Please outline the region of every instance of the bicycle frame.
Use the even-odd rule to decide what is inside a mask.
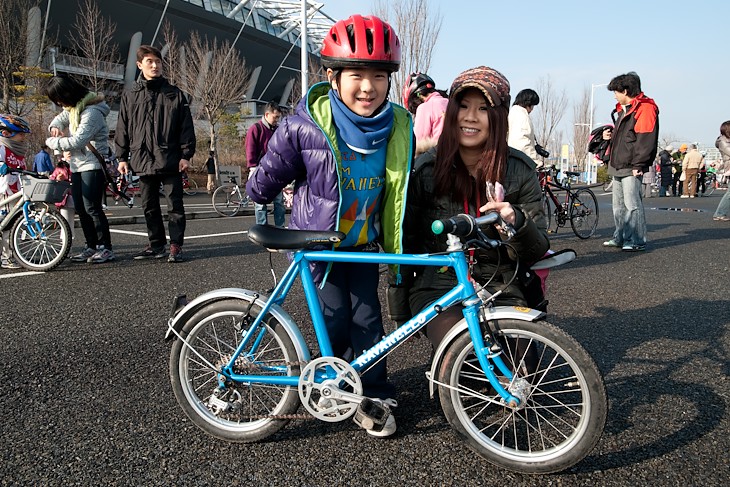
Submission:
[[[3,217],[0,221],[0,231],[4,230],[5,228],[9,226],[15,214],[20,210],[21,206],[24,207],[24,213],[27,219],[27,210],[25,205],[26,201],[23,201],[23,194],[21,190],[16,193],[4,198],[0,199],[0,208],[7,206],[13,205]]]
[[[360,375],[421,329],[443,309],[461,303],[476,355],[483,371],[493,387],[508,404],[520,405],[520,400],[508,392],[499,382],[494,372],[494,365],[511,382],[513,375],[498,354],[492,354],[482,335],[478,312],[483,303],[469,278],[468,266],[463,249],[445,254],[401,254],[358,252],[319,251],[301,250],[293,253],[293,261],[251,326],[244,334],[238,347],[221,371],[224,377],[239,383],[251,382],[294,387],[298,386],[300,376],[270,376],[238,374],[233,371],[234,363],[242,355],[256,350],[262,335],[259,331],[264,318],[274,306],[282,304],[296,279],[300,276],[316,337],[322,356],[333,356],[332,348],[318,299],[316,289],[309,266],[311,262],[346,263],[396,264],[421,266],[450,267],[455,269],[458,281],[456,286],[372,347],[353,359],[350,364]],[[329,372],[316,375],[316,380],[333,379]],[[286,371],[285,367],[272,367],[268,369]]]

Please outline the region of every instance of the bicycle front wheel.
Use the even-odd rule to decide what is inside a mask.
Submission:
[[[705,190],[703,194],[705,196],[709,196],[713,194],[716,188],[716,178],[713,176],[709,176],[711,177],[707,177],[705,184]]]
[[[543,211],[545,215],[546,223],[546,229],[550,234],[556,230],[552,228],[553,216],[553,205],[550,200],[549,196],[543,192],[542,203]]]
[[[571,226],[576,236],[582,239],[586,239],[590,237],[594,234],[598,224],[599,212],[597,200],[593,192],[588,189],[580,189],[571,197],[570,220]]]
[[[240,190],[237,186],[227,185],[217,188],[215,191],[212,198],[212,203],[215,211],[222,216],[230,217],[235,216],[243,205],[242,202],[242,196]]]
[[[595,447],[604,429],[607,413],[607,398],[602,376],[589,354],[569,335],[555,326],[545,322],[526,322],[514,320],[501,320],[496,324],[495,337],[503,348],[502,358],[514,375],[512,381],[498,374],[501,384],[523,400],[518,408],[507,407],[490,385],[479,364],[468,331],[457,338],[446,352],[439,370],[439,396],[443,411],[450,424],[472,449],[491,463],[516,472],[535,474],[561,471],[579,462]]]
[[[197,194],[199,190],[199,188],[198,184],[194,179],[190,178],[188,180],[188,187],[184,189],[184,193],[187,195],[192,196]]]
[[[248,326],[261,309],[252,305],[246,320],[249,301],[229,299],[207,304],[188,320],[181,330],[181,336],[187,344],[178,337],[173,344],[170,361],[170,373],[173,390],[178,402],[190,420],[208,434],[227,441],[248,442],[261,440],[273,434],[286,425],[299,406],[298,388],[259,383],[235,383],[223,377],[219,372],[230,360]],[[300,372],[300,361],[291,338],[273,316],[268,318],[251,346],[235,361],[234,372],[241,374],[298,376]]]
[[[15,222],[11,231],[11,246],[20,264],[27,269],[35,271],[48,271],[58,266],[66,257],[71,247],[71,230],[68,223],[53,205],[42,203],[33,203],[30,208],[28,219],[20,218]]]

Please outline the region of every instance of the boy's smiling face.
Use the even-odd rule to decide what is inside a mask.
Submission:
[[[388,71],[371,68],[346,68],[341,71],[339,82],[335,79],[333,70],[328,68],[327,75],[331,84],[338,92],[345,105],[356,114],[365,117],[371,117],[375,112],[386,100],[389,84],[389,75]]]

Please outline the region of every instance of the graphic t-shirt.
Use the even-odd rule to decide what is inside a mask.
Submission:
[[[5,146],[0,143],[0,162],[3,162],[11,168],[15,168],[26,169],[24,156],[18,156]],[[15,174],[8,174],[4,176],[0,176],[0,195],[11,195],[16,193],[20,190],[19,177]]]
[[[380,232],[381,225],[380,218],[380,211],[385,180],[385,168],[386,148],[384,147],[371,154],[363,154],[348,147],[338,134],[338,145],[341,151],[343,172],[341,180],[341,190],[342,198],[340,210],[340,219],[339,230],[348,236],[338,245],[343,248],[366,244],[376,239]]]

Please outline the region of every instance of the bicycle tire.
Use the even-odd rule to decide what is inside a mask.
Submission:
[[[570,199],[571,206],[569,215],[571,226],[576,236],[582,239],[589,239],[595,232],[597,227],[599,216],[599,212],[598,203],[594,193],[589,189],[584,188],[575,192]]]
[[[545,214],[546,224],[546,230],[549,234],[556,230],[552,228],[553,218],[553,204],[547,194],[543,192],[542,203],[543,210]]]
[[[198,184],[194,179],[190,178],[188,180],[188,188],[184,188],[184,193],[189,196],[191,196],[195,195],[199,192],[199,188]]]
[[[229,185],[224,185],[215,190],[212,197],[212,203],[215,211],[222,216],[231,217],[235,216],[244,205],[242,199],[241,193],[237,186]]]
[[[705,185],[705,190],[703,194],[705,196],[709,196],[713,194],[716,188],[717,182],[716,178],[713,174],[713,176],[709,176],[706,178]]]
[[[179,338],[174,341],[170,358],[170,374],[173,391],[178,402],[187,416],[197,427],[217,438],[233,442],[250,442],[259,441],[277,432],[291,420],[286,417],[297,412],[300,402],[297,387],[249,383],[244,385],[227,382],[225,392],[215,396],[236,407],[216,414],[208,404],[217,386],[221,374],[208,368],[190,347],[192,347],[207,360],[218,368],[227,363],[240,341],[242,334],[241,328],[246,326],[241,322],[251,303],[238,299],[225,299],[204,306],[187,321],[180,333],[189,346]],[[299,376],[301,362],[291,337],[272,315],[266,324],[257,349],[244,354],[236,362],[259,375],[276,375]],[[250,311],[254,317],[261,309],[254,305]],[[238,402],[228,402],[229,398],[238,395]]]
[[[545,322],[527,322],[515,320],[501,320],[495,324],[495,337],[502,345],[504,363],[515,371],[515,376],[529,381],[524,408],[515,410],[499,403],[500,397],[490,386],[477,361],[468,331],[458,337],[447,350],[439,370],[439,381],[449,386],[439,386],[440,403],[448,422],[475,452],[493,464],[519,473],[540,474],[562,471],[579,462],[589,454],[599,441],[605,425],[608,407],[605,386],[600,372],[592,358],[578,342],[558,327]],[[505,386],[510,382],[502,376]]]
[[[25,268],[34,271],[48,271],[58,266],[67,256],[71,247],[71,230],[68,223],[55,206],[42,203],[32,203],[29,210],[29,216],[30,222],[23,217],[18,218],[11,229],[10,244],[19,264]],[[29,223],[33,225],[40,224],[40,230],[34,238],[28,228]]]

